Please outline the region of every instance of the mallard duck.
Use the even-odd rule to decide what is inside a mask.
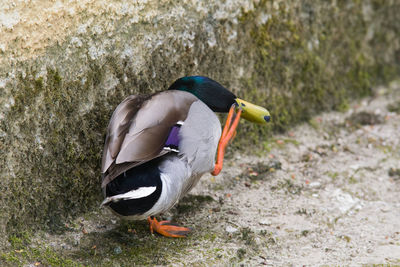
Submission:
[[[118,105],[111,118],[108,126],[102,161],[102,187],[105,198],[101,205],[110,208],[112,212],[119,216],[127,219],[138,220],[147,218],[150,225],[150,230],[169,237],[185,237],[190,232],[189,228],[177,226],[168,221],[158,221],[154,216],[169,210],[186,194],[196,185],[202,175],[206,173],[218,175],[222,169],[225,149],[229,142],[234,136],[241,117],[256,123],[267,123],[270,119],[270,115],[267,110],[238,98],[219,83],[209,78],[201,76],[191,76],[178,79],[167,90],[148,95],[130,95]],[[214,112],[224,112],[228,115],[222,134],[220,122]],[[218,158],[214,163],[216,153]]]

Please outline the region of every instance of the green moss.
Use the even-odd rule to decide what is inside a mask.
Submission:
[[[46,77],[35,78],[37,72],[33,70],[18,78],[20,87],[14,93],[15,102],[2,125],[6,130],[17,126],[19,130],[16,136],[6,137],[6,143],[12,144],[15,139],[19,140],[20,146],[10,147],[15,161],[20,163],[8,185],[7,198],[12,201],[1,205],[7,205],[3,208],[9,215],[7,227],[9,233],[13,234],[31,227],[43,226],[55,232],[63,231],[64,220],[71,215],[90,210],[101,198],[98,185],[99,177],[93,170],[99,169],[99,165],[103,140],[103,133],[107,123],[109,110],[104,103],[95,103],[93,109],[81,117],[76,115],[83,103],[88,101],[87,90],[90,90],[99,78],[98,74],[84,84],[64,81],[57,70],[48,69]],[[97,68],[93,71],[102,73]]]
[[[38,263],[44,266],[83,266],[82,264],[66,258],[65,256],[62,256],[53,249],[49,248],[45,244],[41,244],[41,246],[32,246],[31,241],[31,234],[27,232],[24,232],[17,235],[10,235],[9,240],[11,247],[8,252],[3,252],[0,256],[0,262],[2,266],[26,266],[27,264]]]
[[[308,230],[303,230],[302,232],[301,230],[301,235],[305,237],[311,232]]]
[[[250,246],[254,248],[256,245],[254,240],[255,236],[254,232],[249,228],[247,227],[243,227],[245,228],[241,228],[240,231],[241,236],[240,238],[244,241],[245,245]]]
[[[288,193],[296,195],[301,194],[304,188],[303,185],[296,184],[290,179],[286,179],[284,180],[278,181],[276,185],[270,187],[272,191],[279,190],[284,190],[285,193],[290,194]]]
[[[180,255],[189,251],[200,242],[213,242],[214,240],[222,238],[222,233],[208,230],[208,225],[198,224],[188,238],[182,239],[166,238],[157,234],[150,235],[148,223],[144,221],[131,222],[133,221],[119,221],[115,228],[105,231],[98,231],[82,234],[81,226],[72,227],[71,233],[63,235],[62,239],[58,239],[56,234],[54,237],[59,240],[56,244],[62,244],[66,247],[58,247],[52,248],[41,238],[35,238],[33,242],[30,234],[24,233],[17,236],[13,234],[10,238],[11,247],[0,255],[0,266],[21,266],[31,263],[39,262],[45,266],[129,266],[160,265],[179,264]],[[178,224],[184,225],[185,218],[185,214],[181,215],[177,214],[174,218]],[[214,254],[219,250],[212,250],[209,255],[205,255],[207,260],[214,260]],[[206,197],[200,197],[194,196],[193,199],[200,199],[206,202],[211,201]],[[98,214],[90,220],[99,219]],[[201,206],[196,209],[198,211],[202,209]]]
[[[346,122],[350,125],[356,126],[367,125],[373,125],[380,124],[384,122],[384,118],[380,115],[364,111],[360,111],[362,112],[354,113],[349,117],[346,120]]]
[[[332,182],[335,182],[337,179],[339,175],[339,173],[335,172],[329,172],[325,173],[332,179]]]
[[[344,6],[340,13],[328,8],[320,8],[313,3],[306,3],[298,9],[288,8],[287,3],[280,3],[278,11],[274,12],[269,1],[260,1],[259,5],[252,11],[243,14],[239,21],[248,26],[249,36],[249,41],[254,49],[255,69],[251,74],[251,78],[242,81],[245,98],[263,105],[269,109],[272,117],[271,126],[264,128],[260,126],[246,125],[240,131],[238,146],[254,144],[258,142],[273,130],[283,131],[292,125],[301,121],[306,120],[320,111],[332,109],[343,111],[347,110],[349,106],[349,99],[353,97],[361,97],[371,94],[371,87],[383,81],[389,81],[399,75],[399,64],[395,61],[385,62],[383,58],[384,51],[378,41],[374,40],[369,43],[365,42],[368,26],[362,13],[362,1],[356,2],[351,6]],[[386,24],[379,16],[385,13],[387,17],[394,18],[394,9],[383,3],[375,3],[375,9],[382,13],[374,15],[379,23]],[[259,14],[269,14],[269,19],[263,24],[254,24],[252,19],[262,16]],[[308,22],[302,21],[298,12],[306,13],[309,18]],[[398,33],[400,28],[397,22],[395,26],[391,26],[392,33]],[[386,32],[380,32],[381,38],[386,40]]]
[[[400,101],[397,101],[397,102],[389,104],[387,107],[387,109],[391,112],[393,112],[400,113]]]
[[[70,259],[67,259],[59,254],[53,250],[49,248],[43,249],[31,248],[27,247],[27,248],[6,253],[1,254],[0,259],[0,263],[3,262],[1,266],[25,266],[28,264],[39,263],[43,266],[85,266]]]
[[[192,212],[194,211],[203,205],[211,202],[215,200],[210,196],[194,195],[189,195],[185,196],[179,203],[176,207],[178,214],[182,214]]]
[[[246,170],[242,172],[239,176],[239,178],[243,179],[248,179],[252,182],[255,183],[260,180],[266,180],[270,178],[271,178],[271,173],[276,172],[274,171],[279,170],[282,168],[282,164],[280,161],[276,160],[271,160],[268,162],[259,162],[255,164],[249,165]]]
[[[246,249],[242,248],[239,248],[237,251],[237,256],[239,259],[240,260],[244,258],[246,254]]]

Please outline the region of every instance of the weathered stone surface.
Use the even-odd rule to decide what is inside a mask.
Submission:
[[[249,131],[244,139],[237,138],[237,145],[261,142],[272,129],[280,130],[323,109],[345,109],[348,98],[369,94],[371,86],[399,75],[400,47],[400,22],[397,18],[400,8],[398,1],[334,1],[330,3],[306,0],[289,3],[285,1],[227,1],[223,2],[203,1],[85,1],[56,2],[52,1],[4,2],[0,14],[0,157],[1,172],[0,189],[0,246],[10,234],[34,227],[43,226],[55,231],[62,230],[63,222],[71,216],[98,207],[101,197],[99,186],[101,155],[106,125],[113,109],[126,95],[152,92],[164,89],[178,77],[193,74],[206,75],[220,82],[238,94],[270,109],[273,119],[269,129],[243,123],[240,132]]]

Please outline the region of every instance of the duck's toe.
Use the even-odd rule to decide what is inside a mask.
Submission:
[[[149,216],[148,221],[150,225],[150,230],[153,234],[153,230],[154,231],[164,236],[169,237],[180,238],[187,237],[187,235],[191,232],[190,228],[178,226],[177,224],[172,223],[169,221],[162,221],[158,222],[154,217],[150,217]]]

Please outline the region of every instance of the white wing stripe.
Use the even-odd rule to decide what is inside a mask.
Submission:
[[[110,202],[117,202],[121,200],[137,199],[140,198],[146,197],[150,195],[156,190],[156,186],[151,186],[153,187],[141,187],[137,189],[133,190],[130,191],[123,194],[120,194],[105,198],[101,205],[102,206],[109,203]]]

